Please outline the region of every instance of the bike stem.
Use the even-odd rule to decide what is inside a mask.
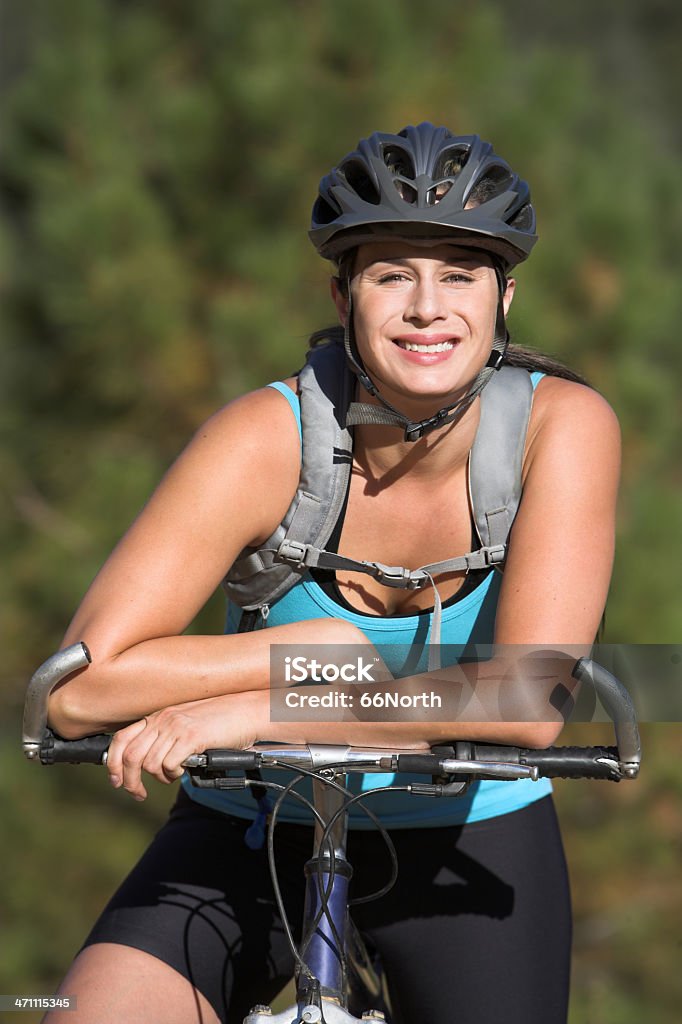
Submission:
[[[316,823],[312,858],[305,864],[306,890],[305,895],[303,937],[307,936],[320,912],[320,918],[301,953],[312,973],[319,980],[322,995],[334,998],[344,998],[347,985],[345,965],[342,953],[346,945],[348,918],[348,891],[352,873],[351,866],[346,858],[347,812],[339,814],[324,846],[322,844],[324,829],[320,822]],[[324,822],[328,823],[338,812],[345,800],[344,793],[320,780],[313,780],[314,803]],[[310,985],[309,980],[300,975],[298,979],[299,996],[305,997]],[[341,785],[345,785],[346,775],[330,768],[330,773]],[[333,849],[334,873],[330,886],[330,842]],[[328,914],[322,907],[321,889],[327,896]],[[331,930],[330,917],[334,923],[337,935]]]

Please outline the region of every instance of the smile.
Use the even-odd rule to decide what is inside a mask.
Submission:
[[[446,351],[451,351],[455,346],[455,341],[449,341],[441,342],[434,344],[420,344],[399,340],[395,343],[404,350],[423,353],[434,353]]]

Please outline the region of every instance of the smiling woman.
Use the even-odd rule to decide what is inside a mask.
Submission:
[[[478,740],[542,747],[554,742],[562,723],[545,698],[527,721],[442,719],[269,721],[270,646],[356,645],[381,647],[397,699],[411,676],[429,684],[433,650],[444,646],[439,681],[449,683],[467,644],[590,646],[599,625],[611,575],[619,453],[618,425],[606,402],[569,372],[510,347],[505,319],[516,287],[509,273],[535,245],[535,220],[528,187],[486,142],[427,124],[365,139],[321,181],[309,235],[321,255],[336,262],[332,291],[341,326],[315,335],[308,362],[298,375],[245,396],[220,411],[199,430],[94,581],[64,640],[87,642],[93,662],[52,694],[49,721],[65,737],[115,730],[107,764],[112,784],[144,800],[143,772],[171,783],[188,756],[210,747],[242,747],[265,740],[422,748],[445,741]],[[422,797],[372,794],[372,808],[389,828],[412,830],[429,854],[429,872],[405,870],[404,881],[365,923],[385,962],[398,1024],[428,1018],[436,1024],[499,1020],[514,1024],[565,1024],[569,977],[570,909],[565,864],[549,783],[482,781],[446,807]],[[171,819],[106,908],[64,982],[63,992],[78,996],[79,1011],[66,1024],[100,1024],[137,1019],[142,1005],[146,1022],[236,1021],[278,988],[294,966],[267,885],[265,858],[244,846],[244,832],[260,810],[249,793],[194,791],[185,782]],[[280,876],[296,880],[309,829],[294,801],[282,805]],[[221,580],[229,596],[228,627],[224,636],[184,636],[183,631]],[[466,904],[443,900],[441,881],[465,862],[473,873],[501,884],[471,889]],[[350,815],[360,864],[378,856],[362,814]],[[444,948],[455,950],[459,968],[456,989],[441,966]],[[202,930],[188,926],[208,904],[216,913]],[[284,898],[296,902],[296,882],[289,881]],[[51,1010],[51,1024],[68,1018]]]
[[[453,404],[463,396],[490,352],[490,340],[495,327],[498,304],[498,285],[491,258],[442,243],[425,251],[406,241],[364,243],[356,252],[349,281],[343,289],[335,280],[333,290],[341,323],[349,321],[349,294],[355,309],[353,324],[358,353],[369,373],[382,384],[381,393],[392,402],[410,403],[413,420],[431,416],[443,405]],[[508,281],[502,296],[503,316],[507,314],[513,296],[514,282]]]

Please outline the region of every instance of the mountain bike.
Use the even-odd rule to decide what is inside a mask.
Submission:
[[[349,809],[367,798],[367,792],[353,794],[346,785],[348,775],[357,772],[407,773],[425,780],[371,789],[372,793],[397,790],[438,799],[461,797],[473,780],[503,780],[551,778],[588,778],[617,782],[638,777],[641,761],[641,747],[635,711],[630,695],[614,675],[585,657],[575,664],[572,675],[581,683],[591,685],[614,726],[615,746],[527,748],[497,744],[458,741],[422,752],[383,748],[260,743],[248,750],[213,749],[191,756],[183,763],[196,787],[229,790],[260,786],[276,793],[267,831],[268,856],[275,897],[295,962],[296,1000],[288,1009],[276,1013],[264,1003],[253,1006],[243,1024],[358,1024],[363,1021],[390,1021],[390,998],[378,960],[367,947],[351,918],[349,892],[352,867],[345,853]],[[88,648],[79,642],[55,654],[38,669],[28,685],[24,713],[23,747],[26,757],[43,764],[76,763],[105,764],[111,736],[103,734],[66,742],[46,727],[49,692],[66,676],[90,663]],[[315,824],[312,854],[304,869],[306,878],[303,932],[298,944],[291,933],[277,877],[274,837],[279,808],[288,796],[306,805]],[[380,896],[389,890],[397,876],[397,857],[389,835],[367,806],[362,808],[383,835],[391,856],[392,874],[385,888],[362,901]],[[263,779],[259,770],[267,768],[289,772],[288,781],[280,783]],[[303,778],[312,778],[312,800],[295,788]]]

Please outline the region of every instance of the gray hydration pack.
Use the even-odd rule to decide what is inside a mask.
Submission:
[[[527,370],[505,366],[495,373],[481,394],[481,417],[470,455],[468,483],[474,523],[481,547],[466,554],[414,569],[351,559],[325,549],[343,508],[351,474],[353,441],[351,431],[346,425],[346,414],[354,394],[356,378],[348,366],[343,346],[332,342],[312,348],[299,377],[302,439],[302,465],[297,491],[283,521],[261,548],[243,550],[222,583],[230,600],[243,609],[241,629],[254,627],[259,618],[266,621],[270,604],[282,597],[311,568],[367,573],[389,588],[416,589],[433,584],[435,596],[431,641],[436,650],[440,640],[441,603],[433,577],[445,573],[494,567],[501,570],[505,559],[508,537],[521,497],[522,460],[534,389]],[[436,667],[430,655],[429,669]]]

